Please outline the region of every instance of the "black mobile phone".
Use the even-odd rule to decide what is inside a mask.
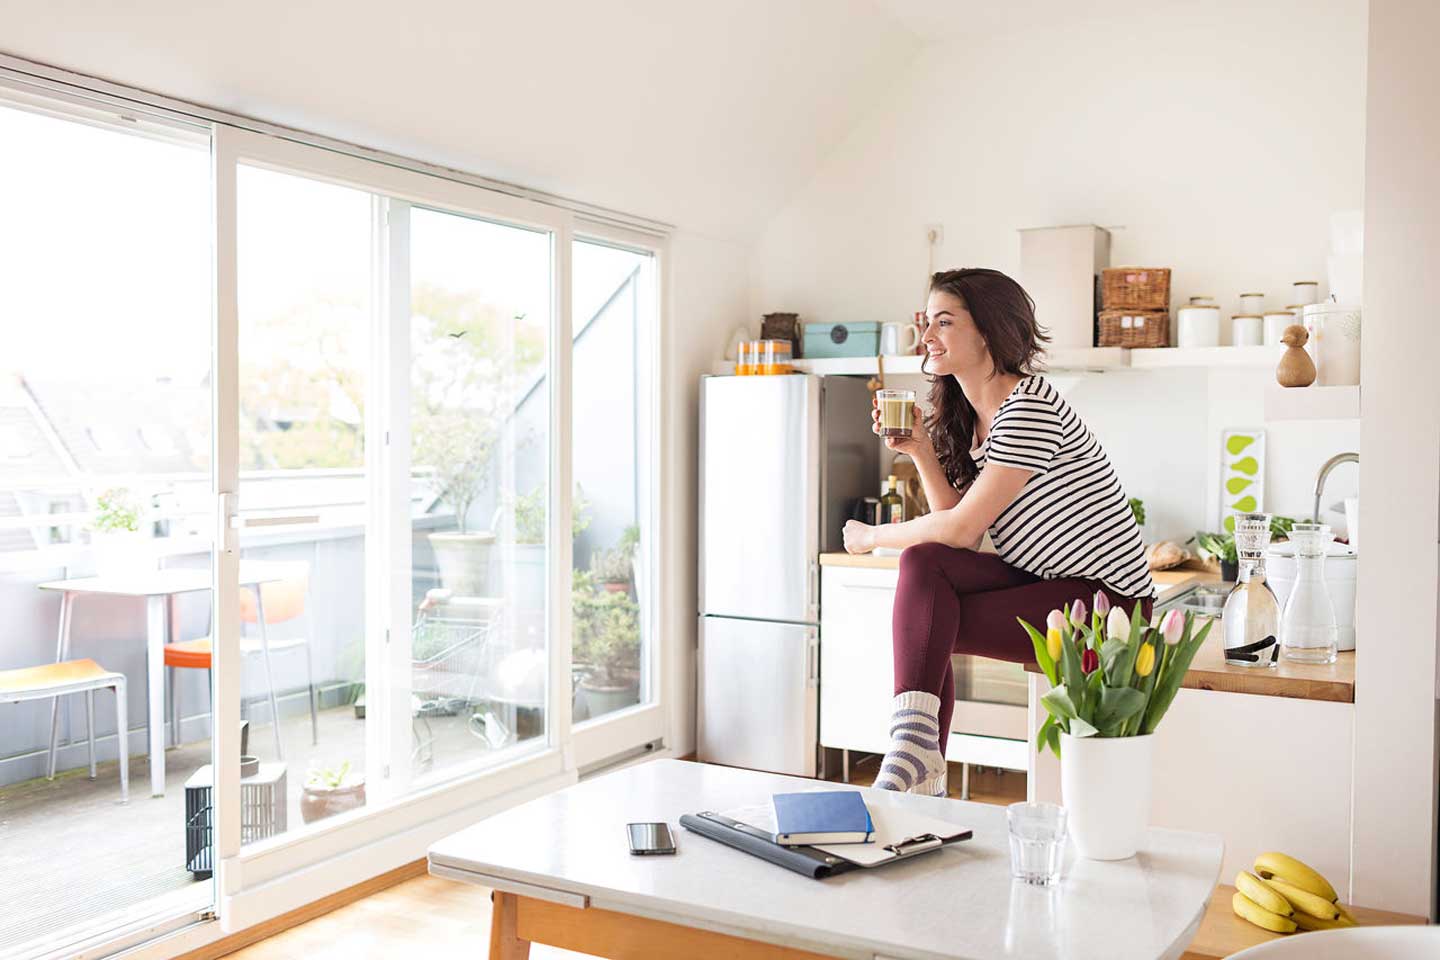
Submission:
[[[630,853],[634,855],[651,855],[674,854],[676,850],[669,826],[662,821],[652,823],[631,823],[627,824]]]

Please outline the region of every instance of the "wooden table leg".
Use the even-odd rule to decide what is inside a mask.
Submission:
[[[491,895],[492,901],[492,911],[490,953],[490,960],[528,960],[530,949],[530,942],[519,938],[516,933],[518,896],[494,890]]]

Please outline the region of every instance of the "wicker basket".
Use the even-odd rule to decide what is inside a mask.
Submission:
[[[1106,268],[1102,275],[1102,305],[1104,310],[1168,310],[1170,303],[1170,280],[1171,272],[1169,268],[1129,267]]]
[[[1107,310],[1100,311],[1098,345],[1102,347],[1119,347],[1134,348],[1165,347],[1169,345],[1170,318],[1167,310]]]

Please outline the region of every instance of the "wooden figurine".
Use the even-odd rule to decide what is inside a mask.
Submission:
[[[1317,374],[1313,361],[1304,348],[1309,336],[1305,327],[1299,324],[1294,324],[1285,328],[1281,340],[1287,347],[1279,362],[1276,373],[1277,382],[1284,387],[1308,387],[1315,381]]]

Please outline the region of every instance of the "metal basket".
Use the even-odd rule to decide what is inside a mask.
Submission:
[[[430,760],[429,752],[434,740],[428,721],[432,717],[457,715],[478,701],[477,692],[486,668],[485,658],[500,627],[499,603],[475,599],[467,601],[462,598],[452,604],[421,607],[412,630],[412,648],[423,644],[424,655],[411,660],[411,692],[415,718],[413,757],[426,763]]]

